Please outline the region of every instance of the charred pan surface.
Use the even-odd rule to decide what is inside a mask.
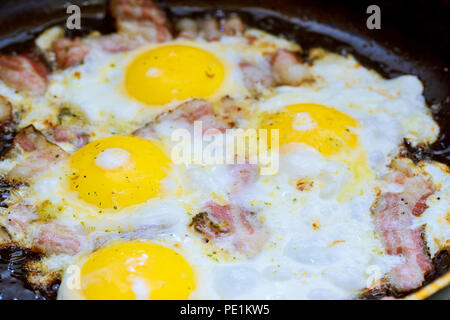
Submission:
[[[0,179],[0,207],[5,208],[9,207],[8,206],[6,202],[7,200],[11,195],[11,191],[16,188],[20,186],[18,185],[5,179]]]
[[[28,268],[29,263],[32,262],[39,261],[40,257],[39,254],[23,248],[14,244],[4,246],[0,246],[0,299],[11,300],[11,299],[30,300],[39,300],[56,299],[57,291],[59,287],[59,280],[55,279],[52,283],[44,287],[38,287],[30,285],[27,279],[31,271]]]
[[[15,124],[11,121],[7,121],[5,122],[1,122],[0,125],[0,158],[3,157],[12,146],[16,131],[17,133]]]
[[[16,132],[16,123],[14,120],[14,116],[12,110],[12,106],[10,102],[4,97],[0,95],[0,159],[11,149]]]
[[[425,276],[425,280],[423,286],[413,290],[405,292],[400,292],[396,291],[391,288],[384,282],[377,286],[373,288],[364,290],[365,291],[361,292],[359,298],[365,300],[378,300],[387,297],[398,298],[402,298],[419,290],[424,286],[432,282],[436,279],[450,271],[450,248],[445,248],[435,255],[435,256],[432,260],[433,270]]]

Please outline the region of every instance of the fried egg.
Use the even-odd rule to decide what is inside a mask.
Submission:
[[[312,64],[306,67],[316,80],[296,87],[281,86],[255,99],[249,97],[239,65],[239,61],[266,62],[264,54],[282,48],[299,51],[298,45],[257,30],[248,30],[246,35],[256,38],[251,45],[239,37],[222,37],[220,41],[176,40],[160,44],[147,44],[125,53],[107,53],[101,50],[95,36],[86,39],[93,48],[82,64],[52,74],[47,95],[36,99],[20,121],[32,123],[39,129],[45,129],[48,121],[57,117],[62,107],[67,108],[83,122],[91,137],[91,142],[77,151],[59,143],[69,154],[68,158],[58,162],[33,180],[30,188],[17,191],[11,196],[37,205],[38,222],[54,221],[69,229],[83,230],[87,240],[78,254],[50,254],[41,261],[48,270],[62,275],[58,299],[345,299],[357,297],[361,291],[401,262],[401,258],[386,254],[380,238],[375,231],[371,209],[380,191],[389,187],[381,179],[393,159],[398,156],[404,137],[414,146],[433,143],[440,130],[433,120],[422,95],[423,85],[416,76],[403,76],[388,80],[362,66],[351,56],[344,57],[318,50],[311,52]],[[192,98],[201,98],[213,104],[228,94],[251,111],[245,128],[268,130],[268,147],[272,149],[270,129],[279,131],[279,170],[272,175],[262,175],[237,196],[232,191],[233,175],[225,164],[175,164],[171,157],[173,125],[163,121],[156,128],[162,133],[158,139],[144,139],[129,134],[157,116]],[[204,209],[205,202],[211,200],[225,206],[232,199],[256,214],[258,220],[267,230],[268,237],[261,251],[251,256],[203,239],[190,225],[193,217]],[[428,209],[414,222],[418,226],[426,224],[426,241],[432,255],[446,245],[450,236],[448,205],[450,198],[447,166],[422,161],[419,166],[436,186],[437,192],[427,200]],[[26,108],[30,101],[0,84],[0,93]],[[8,172],[13,164],[3,160],[0,166],[1,172]]]
[[[249,120],[249,127],[279,130],[280,154],[279,172],[272,176],[262,176],[240,196],[240,201],[247,204],[258,213],[259,218],[269,230],[269,237],[262,251],[252,258],[245,258],[233,251],[226,251],[212,244],[206,244],[192,234],[192,230],[175,229],[173,234],[160,235],[158,240],[165,246],[182,248],[183,256],[195,274],[195,288],[187,294],[190,299],[343,299],[357,295],[360,290],[370,285],[371,278],[384,274],[402,261],[399,257],[386,255],[379,237],[375,235],[370,208],[376,199],[377,190],[383,186],[379,179],[386,171],[387,166],[397,153],[403,137],[408,137],[412,143],[429,143],[436,138],[439,129],[431,119],[421,95],[422,88],[417,79],[407,76],[392,80],[383,80],[376,74],[356,65],[356,60],[331,55],[317,61],[311,69],[321,81],[311,86],[293,87],[280,87],[271,97],[255,103],[253,119]],[[229,178],[223,166],[186,166],[184,188],[197,189],[188,197],[184,198],[186,213],[190,215],[199,210],[205,195],[225,204],[230,194],[226,187]],[[434,242],[441,241],[433,250],[442,247],[442,240],[448,238],[441,223],[427,222],[428,228],[433,228]],[[411,121],[400,120],[411,103],[417,108],[407,114]],[[140,287],[128,281],[127,290],[133,288],[135,297],[139,297]],[[63,285],[59,297],[64,298],[73,293]],[[394,99],[398,107],[387,110],[386,106]],[[392,85],[398,92],[386,94]],[[116,275],[113,281],[118,281],[125,276]],[[425,129],[419,132],[415,126],[419,124]],[[438,206],[445,206],[442,196]],[[434,173],[432,178],[438,181],[438,174]],[[151,285],[143,286],[147,293]],[[430,219],[430,215],[424,214],[423,219]],[[344,80],[337,78],[343,75],[348,75]],[[64,282],[71,277],[66,274]],[[411,96],[418,99],[411,102]]]
[[[49,98],[55,103],[69,103],[92,123],[115,125],[120,128],[131,122],[133,126],[143,123],[143,119],[149,119],[189,98],[201,98],[211,101],[227,95],[243,98],[248,93],[243,84],[242,75],[238,66],[242,55],[238,48],[226,43],[208,43],[180,40],[159,45],[147,45],[130,52],[115,54],[106,53],[93,44],[94,50],[87,56],[84,64],[53,75],[49,90]],[[258,52],[252,54],[257,57]],[[264,60],[260,54],[259,59]]]
[[[38,211],[43,219],[57,219],[67,225],[79,225],[91,231],[127,231],[134,230],[136,225],[171,224],[182,209],[174,198],[180,190],[177,186],[177,178],[171,169],[171,162],[168,156],[162,151],[161,147],[150,141],[139,137],[123,136],[113,136],[95,140],[72,154],[69,159],[62,161],[36,179],[33,190],[28,196],[41,204]],[[153,212],[157,214],[149,219]]]
[[[187,299],[192,291],[195,290],[195,275],[192,268],[183,256],[175,250],[157,243],[137,241],[123,242],[116,241],[84,257],[72,268],[73,278],[67,277],[61,285],[59,299],[85,299],[96,300],[100,299],[117,300],[143,299],[162,300]]]

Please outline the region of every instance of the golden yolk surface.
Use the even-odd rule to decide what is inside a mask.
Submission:
[[[71,189],[77,192],[79,198],[102,209],[119,209],[147,201],[149,199],[158,195],[162,179],[167,176],[170,160],[154,143],[139,137],[133,137],[113,136],[92,142],[75,152],[71,157],[70,164],[72,172],[69,177]]]
[[[266,129],[279,129],[279,146],[291,143],[304,143],[314,148],[324,155],[336,155],[347,149],[351,149],[357,146],[358,140],[357,134],[353,133],[352,129],[358,126],[357,121],[344,113],[332,108],[317,104],[305,103],[286,106],[279,112],[265,116],[263,119],[262,127]]]
[[[334,159],[338,159],[345,164],[348,169],[348,173],[352,176],[352,181],[343,186],[338,197],[338,201],[345,201],[352,196],[361,192],[361,186],[364,182],[373,179],[374,175],[368,164],[366,153],[359,148],[358,136],[353,130],[360,125],[357,121],[348,115],[336,109],[317,104],[307,103],[288,105],[278,112],[264,116],[262,122],[262,127],[266,129],[279,129],[280,146],[292,143],[304,143],[316,149],[323,155]]]
[[[188,98],[206,98],[213,94],[221,85],[225,76],[225,68],[221,61],[215,56],[209,52],[193,46],[178,44],[172,44],[158,47],[143,53],[133,60],[126,70],[125,79],[125,87],[129,95],[130,95],[139,101],[149,105],[163,105],[175,100],[184,100]]]
[[[81,271],[81,287],[84,297],[88,299],[151,299],[155,300],[164,299],[188,299],[191,292],[195,287],[194,272],[186,260],[177,252],[169,248],[155,243],[133,241],[135,242],[120,242],[93,253],[83,265]]]

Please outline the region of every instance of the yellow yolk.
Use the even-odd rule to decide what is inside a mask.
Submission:
[[[186,260],[177,252],[169,248],[153,243],[137,242],[121,242],[102,249],[92,254],[83,265],[81,271],[81,288],[84,297],[91,300],[96,299],[122,299],[151,299],[155,300],[166,299],[188,299],[191,292],[195,287],[194,274],[192,269]]]
[[[358,149],[358,135],[352,131],[359,126],[358,122],[348,115],[335,109],[321,105],[308,103],[285,106],[281,111],[273,114],[266,115],[263,119],[262,124],[262,128],[268,129],[279,129],[279,145],[284,146],[294,143],[304,143],[316,149],[323,155],[333,159],[337,159],[345,164],[348,169],[349,173],[352,177],[352,181],[344,185],[338,196],[338,201],[346,201],[352,196],[362,192],[361,186],[364,181],[372,179],[374,175],[368,164],[366,153]],[[268,141],[270,146],[270,130],[268,132],[269,137]]]
[[[291,143],[304,143],[314,148],[324,155],[335,155],[352,148],[356,147],[358,142],[358,136],[351,130],[359,125],[357,121],[344,113],[332,108],[317,104],[307,103],[286,106],[279,112],[268,115],[264,118],[262,127],[266,129],[279,129],[279,146]]]
[[[159,47],[148,51],[138,56],[127,68],[125,78],[125,86],[128,93],[139,101],[149,105],[161,105],[166,104],[174,100],[184,100],[188,98],[206,98],[213,94],[221,85],[224,79],[225,73],[225,68],[221,61],[215,56],[209,52],[199,48],[191,46],[178,44],[173,44]]]
[[[160,188],[161,180],[166,177],[170,160],[154,143],[139,137],[127,137],[115,136],[93,141],[74,153],[71,158],[71,166],[70,185],[73,190],[77,192],[79,198],[102,209],[119,209],[147,201],[149,199],[158,195]]]

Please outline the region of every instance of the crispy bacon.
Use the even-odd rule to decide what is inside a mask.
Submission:
[[[0,79],[4,81],[5,84],[17,90],[23,90],[35,95],[40,95],[44,93],[46,89],[48,81],[47,79],[48,71],[44,63],[41,61],[25,54],[15,56],[3,54],[0,54]]]
[[[186,102],[178,106],[171,114],[171,118],[177,120],[184,120],[190,123],[201,120],[201,119],[209,117],[214,117],[215,114],[214,111],[209,103],[205,101],[197,99],[195,99]]]
[[[111,34],[109,35],[105,35],[101,36],[99,42],[102,49],[107,52],[113,53],[124,52],[129,51],[135,49],[139,45],[138,41],[131,39],[127,37],[122,34]]]
[[[77,253],[81,250],[82,244],[86,239],[83,234],[74,232],[65,228],[59,226],[54,223],[49,223],[41,226],[36,236],[34,243],[36,248],[47,254],[59,254],[64,253],[73,255]]]
[[[142,127],[136,130],[132,133],[135,137],[136,136],[152,140],[159,139],[159,137],[157,131],[155,130],[155,126],[156,122],[155,121],[151,121]]]
[[[259,93],[267,88],[273,87],[276,84],[275,79],[271,71],[263,66],[256,65],[251,63],[247,61],[242,61],[239,65],[241,70],[243,74],[244,84],[249,91],[253,94]]]
[[[231,232],[231,229],[228,223],[222,223],[216,222],[209,218],[208,212],[203,211],[205,212],[201,212],[194,216],[190,225],[198,232],[204,235],[208,240],[212,240],[220,237],[226,234]]]
[[[88,144],[89,140],[89,135],[85,132],[78,126],[72,126],[58,125],[52,129],[52,133],[53,137],[56,142],[67,142],[72,144],[78,149]]]
[[[414,206],[413,211],[412,209],[412,214],[416,216],[420,216],[427,208],[426,201],[429,195],[431,195],[431,193],[427,193],[427,194],[422,195],[422,197],[418,200]]]
[[[201,121],[203,130],[204,132],[210,129],[215,129],[222,132],[229,126],[217,117],[211,105],[206,101],[198,99],[194,99],[183,103],[174,109],[160,115],[153,121],[147,124],[143,127],[135,131],[133,134],[137,136],[152,138],[157,137],[157,134],[155,130],[155,126],[160,120],[181,122],[193,125],[195,121]]]
[[[114,16],[116,19],[129,20],[147,20],[152,21],[158,24],[166,24],[166,19],[164,14],[157,6],[152,0],[112,0],[110,7],[113,18]]]
[[[91,47],[87,44],[80,38],[71,39],[65,38],[59,38],[52,43],[52,51],[54,52],[56,61],[57,67],[61,69],[65,69],[82,63],[85,57],[90,51]]]
[[[412,229],[414,216],[420,215],[425,209],[425,201],[433,192],[432,185],[420,176],[412,176],[412,173],[407,174],[404,172],[396,171],[387,175],[384,179],[390,182],[400,183],[405,189],[400,193],[396,193],[388,192],[381,195],[372,209],[374,215],[376,230],[381,236],[387,254],[401,256],[405,259],[404,263],[396,267],[391,270],[390,277],[390,283],[393,288],[398,291],[407,291],[412,290],[420,286],[424,280],[424,276],[432,270],[432,264],[426,252],[426,247],[422,237],[423,228]]]
[[[206,18],[202,23],[203,37],[208,41],[216,41],[220,39],[222,35],[218,21],[214,18]]]
[[[33,220],[37,218],[37,214],[34,211],[34,206],[21,202],[19,202],[8,208],[8,217],[5,225],[10,233],[11,231],[16,232],[20,232],[24,231]]]
[[[24,153],[19,162],[7,175],[7,179],[14,181],[25,181],[31,178],[35,175],[45,170],[50,166],[65,157],[66,153],[59,147],[49,142],[41,132],[35,129],[33,125],[29,125],[19,131],[14,140],[15,148],[23,149]]]
[[[220,107],[218,110],[218,114],[221,119],[226,123],[227,123],[229,127],[244,127],[248,119],[247,118],[248,114],[245,109],[239,106],[234,99],[229,96],[224,96],[220,101]]]
[[[195,39],[198,35],[198,26],[196,21],[192,19],[187,18],[183,18],[178,21],[176,25],[176,28],[178,32],[178,38],[193,39]]]
[[[227,19],[222,21],[223,28],[226,35],[233,36],[242,36],[244,32],[245,28],[245,26],[241,19],[238,16],[234,15]]]
[[[297,86],[301,84],[305,81],[311,79],[311,76],[309,72],[298,56],[291,52],[287,50],[283,49],[279,49],[274,55],[271,60],[272,69],[275,74],[277,78],[277,82],[283,85]]]
[[[426,202],[427,198],[432,194],[433,194],[434,190],[431,183],[425,180],[419,176],[413,176],[411,172],[405,172],[395,171],[386,175],[384,178],[387,181],[395,183],[402,185],[403,189],[400,200],[405,204],[414,216],[420,216],[424,212],[427,207]]]
[[[193,218],[190,225],[196,231],[202,234],[207,240],[214,241],[223,241],[230,240],[236,249],[245,254],[256,254],[261,250],[267,238],[267,234],[265,230],[257,219],[255,214],[240,206],[236,205],[220,205],[210,200],[203,210]]]
[[[167,29],[163,26],[155,24],[150,21],[138,21],[140,22],[132,21],[121,21],[118,25],[118,29],[119,33],[125,35],[131,39],[134,39],[138,41],[157,42],[161,43],[170,40],[171,38],[170,34]]]
[[[116,24],[118,32],[132,39],[140,38],[146,41],[153,42],[163,42],[171,39],[171,36],[167,27],[165,14],[150,0],[112,0],[110,4],[110,8],[112,15],[116,20]]]
[[[215,129],[223,132],[228,126],[216,116],[215,112],[211,105],[207,102],[203,100],[198,99],[194,99],[183,103],[171,112],[169,118],[180,121],[184,121],[192,125],[196,121],[201,121],[204,132],[210,129]]]

